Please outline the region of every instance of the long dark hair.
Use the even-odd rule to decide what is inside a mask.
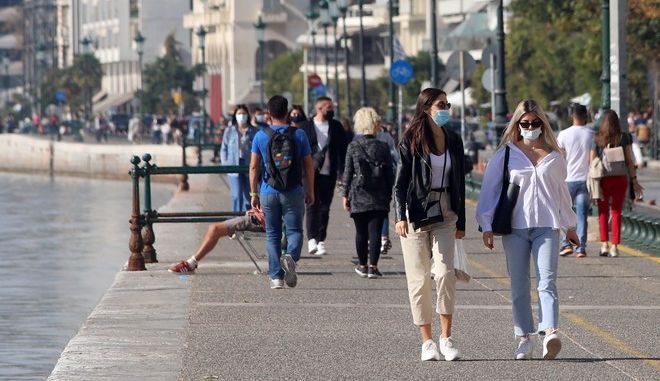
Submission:
[[[596,143],[600,148],[604,148],[609,144],[612,146],[619,146],[621,142],[623,132],[621,129],[620,122],[617,113],[612,110],[605,110],[603,114],[601,124],[595,138]]]
[[[426,156],[431,152],[431,142],[433,142],[433,122],[430,117],[426,112],[441,95],[446,95],[445,91],[435,88],[425,88],[419,95],[417,99],[415,113],[410,123],[403,136],[403,140],[409,139],[411,152],[414,154],[420,151]]]

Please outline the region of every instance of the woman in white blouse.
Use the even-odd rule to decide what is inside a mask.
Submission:
[[[543,336],[543,359],[555,359],[562,346],[557,332],[559,309],[559,302],[556,285],[559,244],[559,230],[565,230],[568,240],[579,242],[575,230],[576,216],[573,210],[570,195],[566,184],[567,166],[564,156],[550,127],[548,119],[541,107],[534,100],[526,100],[519,103],[505,132],[500,146],[491,159],[485,171],[475,216],[483,231],[483,240],[486,247],[493,249],[492,221],[502,187],[502,177],[506,145],[511,149],[508,166],[511,182],[520,185],[520,190],[511,220],[512,233],[502,237],[511,284],[514,331],[519,340],[515,355],[515,359],[531,359],[533,355],[534,337],[536,333]],[[535,329],[531,306],[529,261],[533,257],[537,281],[539,326]]]

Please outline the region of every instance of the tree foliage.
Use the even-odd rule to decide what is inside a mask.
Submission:
[[[144,90],[140,96],[144,112],[164,114],[177,108],[171,92],[180,88],[183,96],[183,100],[186,110],[199,110],[198,95],[193,90],[193,82],[197,76],[204,73],[205,68],[200,64],[190,69],[186,68],[182,60],[180,51],[178,47],[179,44],[171,33],[164,42],[165,54],[152,63],[145,66],[143,73],[143,80]]]
[[[103,72],[100,61],[93,54],[83,54],[75,57],[73,65],[67,68],[61,69],[55,69],[48,73],[41,86],[41,91],[42,105],[54,104],[58,103],[55,97],[56,91],[62,91],[66,94],[67,103],[72,113],[80,115],[87,114],[83,111],[87,106],[87,112],[90,111],[91,96],[100,89]]]

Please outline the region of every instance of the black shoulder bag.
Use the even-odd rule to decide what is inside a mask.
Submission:
[[[492,224],[492,232],[496,235],[506,235],[511,234],[512,230],[511,222],[512,220],[512,214],[518,198],[520,188],[519,184],[511,183],[508,167],[510,151],[510,147],[507,145],[505,149],[505,156],[503,168],[503,177],[501,193],[494,213]]]

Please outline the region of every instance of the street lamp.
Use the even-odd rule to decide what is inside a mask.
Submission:
[[[85,36],[81,41],[81,42],[83,49],[83,54],[90,54],[91,52],[91,47],[93,42],[91,38],[89,36]]]
[[[361,106],[364,107],[367,105],[366,80],[365,60],[364,53],[364,38],[363,15],[363,9],[364,1],[360,0],[358,2],[360,31],[359,36],[359,49],[361,61]]]
[[[315,74],[317,73],[316,58],[316,42],[315,38],[316,34],[316,30],[314,24],[315,20],[320,16],[315,12],[315,9],[313,3],[310,3],[310,6],[306,16],[312,40],[312,54],[313,70]]]
[[[497,29],[496,34],[497,48],[496,65],[497,69],[496,86],[494,91],[495,97],[496,117],[495,115],[494,125],[496,129],[497,141],[499,142],[507,122],[507,118],[506,118],[508,111],[506,97],[505,68],[505,42],[503,8],[504,10],[503,0],[499,0],[497,11]]]
[[[84,95],[85,99],[84,100],[84,106],[85,118],[90,121],[90,113],[92,109],[91,90],[87,85],[84,90],[85,94]],[[87,55],[91,54],[93,41],[89,36],[85,36],[81,41],[83,55]]]
[[[4,69],[5,76],[4,77],[3,85],[5,92],[3,107],[6,107],[9,101],[9,70],[10,60],[8,56],[4,55],[2,58],[2,62]]]
[[[388,4],[389,38],[389,65],[391,69],[394,61],[394,25],[393,21],[394,11],[394,0],[388,0]],[[398,125],[395,105],[395,96],[394,94],[395,90],[394,86],[394,82],[390,76],[388,89],[389,101],[388,100],[389,112],[389,119]]]
[[[439,84],[438,71],[438,56],[437,33],[437,4],[436,0],[431,0],[431,87],[437,88]]]
[[[138,55],[139,61],[139,70],[140,74],[139,89],[139,113],[142,114],[143,88],[143,65],[144,43],[145,39],[139,30],[138,30],[134,39],[135,45],[135,49]]]
[[[345,69],[346,81],[346,100],[348,116],[350,118],[352,117],[351,94],[351,88],[349,68],[350,62],[348,46],[348,37],[346,29],[346,16],[348,9],[348,0],[337,0],[339,10],[342,16],[343,32],[342,37],[344,41]]]
[[[35,56],[36,60],[36,68],[35,72],[36,76],[36,87],[37,97],[36,95],[37,100],[36,109],[38,115],[41,115],[41,72],[40,68],[44,63],[46,59],[46,46],[43,44],[38,44]]]
[[[328,64],[329,56],[328,58],[327,40],[328,38],[327,29],[330,25],[331,22],[330,17],[328,2],[324,0],[320,5],[320,21],[324,31],[324,50],[325,72],[325,83],[327,87],[329,80],[329,68]]]
[[[261,15],[259,15],[257,21],[254,25],[254,27],[256,30],[256,35],[259,47],[259,56],[260,54],[259,62],[260,84],[260,103],[263,108],[265,103],[264,88],[264,63],[265,57],[264,53],[265,49],[265,29],[266,25],[263,21]]]
[[[337,118],[341,117],[340,109],[339,94],[339,85],[338,62],[338,54],[337,31],[337,24],[340,14],[337,2],[336,0],[330,0],[329,4],[329,8],[330,16],[332,21],[333,29],[333,39],[334,61],[335,90],[336,110]]]
[[[198,148],[198,166],[202,165],[202,141],[206,128],[207,121],[206,110],[206,87],[205,76],[206,72],[205,55],[205,37],[207,33],[206,29],[202,26],[199,26],[195,33],[197,35],[199,48],[201,52],[202,66],[202,91],[201,95],[202,99],[202,126],[200,134],[197,138]]]

